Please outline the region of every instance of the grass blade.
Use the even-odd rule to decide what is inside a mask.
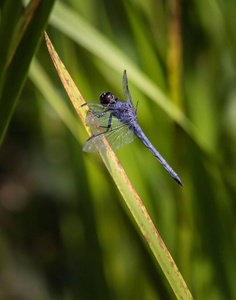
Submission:
[[[27,77],[28,69],[35,52],[42,38],[42,33],[48,19],[49,14],[52,8],[54,1],[41,0],[43,1],[34,0],[29,6],[29,9],[24,17],[16,25],[15,31],[18,29],[18,38],[12,45],[12,53],[8,54],[8,58],[10,59],[9,65],[7,65],[6,69],[2,75],[0,85],[1,89],[0,94],[0,145],[2,142],[6,131],[12,116],[26,79]],[[12,30],[13,37],[17,32]],[[28,17],[30,20],[29,24],[27,21]]]
[[[118,188],[135,220],[146,240],[154,255],[161,267],[172,288],[178,299],[193,299],[191,294],[176,265],[154,225],[144,205],[134,189],[125,172],[114,153],[104,139],[104,143],[106,143],[106,151],[100,154],[106,166]],[[85,121],[86,109],[80,109],[79,106],[85,103],[83,98],[56,52],[46,33],[45,32],[45,37],[48,49],[56,69],[65,89],[67,92],[73,105],[84,124]]]

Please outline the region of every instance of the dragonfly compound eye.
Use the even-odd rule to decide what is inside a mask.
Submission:
[[[112,93],[110,92],[106,92],[108,93],[102,93],[100,97],[100,100],[101,104],[108,104],[114,101],[114,97]]]

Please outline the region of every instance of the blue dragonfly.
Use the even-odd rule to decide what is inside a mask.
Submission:
[[[123,74],[123,89],[126,101],[121,101],[117,98],[115,98],[111,92],[102,93],[100,97],[100,104],[96,103],[86,103],[81,106],[87,105],[89,109],[86,119],[86,125],[89,126],[93,135],[87,140],[83,146],[83,151],[88,152],[101,152],[105,150],[105,145],[102,136],[104,136],[112,149],[115,150],[128,144],[134,140],[134,136],[138,137],[157,159],[178,184],[183,185],[180,178],[155,148],[151,143],[143,132],[137,121],[137,115],[138,101],[135,109],[133,104],[128,86],[128,82],[126,71],[126,69]],[[97,127],[99,124],[100,130]]]

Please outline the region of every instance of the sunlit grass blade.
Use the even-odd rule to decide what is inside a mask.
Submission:
[[[104,143],[106,144],[105,151],[100,154],[106,166],[124,199],[124,200],[146,240],[154,255],[161,267],[172,288],[178,299],[192,299],[191,294],[186,285],[179,271],[166,247],[154,225],[144,205],[134,189],[125,172],[114,153],[104,138]],[[79,107],[85,103],[83,98],[56,52],[46,33],[45,32],[45,37],[49,52],[59,76],[70,99],[73,105],[81,119],[83,124],[84,124],[86,113],[86,105],[83,109]]]

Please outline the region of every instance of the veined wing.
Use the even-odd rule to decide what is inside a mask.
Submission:
[[[101,104],[92,103],[88,103],[89,110],[86,116],[85,122],[86,126],[90,127],[92,130],[92,127],[96,127],[96,125],[98,125],[102,127],[107,127],[108,125],[110,114],[110,113],[109,109],[105,106]],[[115,124],[119,122],[117,118],[113,117],[112,118],[111,124]],[[98,117],[98,116],[102,114],[104,114],[102,116]]]
[[[134,106],[132,101],[131,98],[130,92],[128,86],[128,82],[126,70],[124,70],[123,75],[123,90],[125,97],[126,101],[130,103],[132,106],[134,110]]]
[[[103,134],[95,136],[84,143],[83,150],[85,152],[101,152],[105,150],[105,145],[103,141],[104,136],[113,150],[119,149],[120,148],[132,142],[134,138],[134,134],[133,133],[126,124],[120,123],[116,125],[111,127],[109,131]]]
[[[96,103],[87,103],[83,105],[82,104],[82,108],[84,106],[88,106],[89,109],[93,112],[95,113],[93,114],[100,114],[108,110],[107,105]]]

